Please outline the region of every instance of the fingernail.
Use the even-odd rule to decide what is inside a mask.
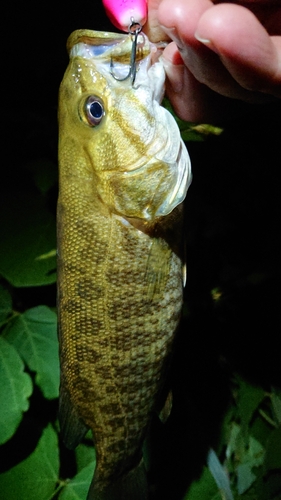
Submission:
[[[195,33],[194,37],[201,43],[203,44],[217,54],[220,54],[219,50],[217,48],[211,40],[203,37],[199,34],[197,33]]]
[[[203,37],[199,34],[196,32],[195,31],[194,37],[200,42],[206,45],[211,44],[211,41],[210,40]]]
[[[161,29],[168,35],[170,39],[174,41],[177,45],[179,49],[181,49],[183,45],[178,35],[176,28],[174,27],[169,28],[165,26],[161,25]]]

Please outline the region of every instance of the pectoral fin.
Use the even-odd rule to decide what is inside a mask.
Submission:
[[[160,239],[154,238],[152,242],[147,260],[146,273],[145,279],[146,281],[146,293],[148,301],[152,301],[154,297],[158,297],[162,294],[165,289],[169,271],[170,249],[166,246],[165,242]]]
[[[83,422],[76,411],[71,402],[70,397],[67,391],[62,386],[60,390],[59,413],[59,417],[60,427],[62,438],[64,443],[67,448],[72,449],[76,447],[81,441],[85,435],[88,430],[88,428]]]

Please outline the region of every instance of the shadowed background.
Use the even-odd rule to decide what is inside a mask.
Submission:
[[[236,115],[227,118],[222,136],[208,136],[204,142],[188,143],[193,167],[193,183],[187,195],[185,229],[187,245],[187,280],[185,310],[175,351],[172,375],[174,402],[171,418],[164,429],[156,420],[153,424],[152,478],[166,477],[158,498],[180,498],[189,479],[199,474],[209,445],[215,445],[221,420],[228,403],[231,377],[234,372],[239,372],[249,380],[267,387],[273,385],[281,387],[280,362],[280,217],[281,213],[280,192],[280,136],[280,103],[259,106],[251,105],[240,106],[238,102]],[[57,102],[58,88],[68,61],[65,45],[68,35],[76,29],[114,30],[104,13],[100,1],[82,2],[18,2],[5,6],[2,57],[2,79],[5,86],[3,96],[2,133],[5,132],[0,185],[7,196],[6,186],[11,186],[11,181],[23,190],[29,186],[24,165],[28,162],[44,159],[57,164]],[[56,300],[55,285],[44,287],[18,288],[14,297],[16,308],[21,309],[44,303],[54,307]],[[44,408],[39,408],[34,395],[32,421],[45,418]],[[57,189],[53,188],[48,196],[50,209],[55,214]],[[56,407],[49,408],[55,415]],[[3,210],[0,217],[6,217]]]

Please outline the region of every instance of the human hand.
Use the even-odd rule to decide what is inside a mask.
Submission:
[[[148,0],[149,15],[146,30],[151,41],[167,40],[171,41],[165,49],[163,55],[167,76],[167,94],[178,116],[189,121],[200,121],[220,119],[237,105],[237,99],[248,102],[265,102],[281,97],[281,0],[246,0],[233,3],[223,3],[219,0],[213,2],[209,0]]]

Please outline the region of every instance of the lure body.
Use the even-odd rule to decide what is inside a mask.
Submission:
[[[107,15],[115,27],[123,31],[127,31],[132,19],[143,26],[145,24],[147,16],[147,0],[103,0],[103,2]]]
[[[77,445],[88,428],[92,429],[96,450],[97,466],[87,500],[146,500],[147,489],[141,449],[152,414],[158,406],[182,305],[182,202],[191,179],[189,158],[174,119],[159,103],[163,95],[165,74],[161,63],[150,64],[151,45],[143,34],[141,51],[137,53],[138,70],[134,88],[129,79],[121,84],[110,75],[111,60],[121,74],[128,71],[132,41],[129,36],[80,30],[73,33],[69,39],[70,62],[60,88],[59,121],[58,277],[58,300],[61,371],[60,416],[61,431],[66,445],[71,448]]]

